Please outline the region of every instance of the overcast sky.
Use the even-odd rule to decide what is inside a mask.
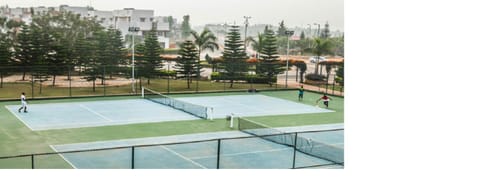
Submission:
[[[319,23],[324,24],[328,21],[332,30],[338,29],[343,31],[344,25],[344,0],[259,0],[167,0],[70,0],[0,0],[0,6],[8,5],[10,8],[17,7],[46,6],[58,6],[63,4],[71,6],[85,6],[90,5],[99,10],[103,10],[107,11],[117,9],[129,8],[144,9],[153,9],[155,16],[172,16],[176,18],[181,22],[183,15],[189,14],[191,17],[191,24],[195,26],[210,23],[231,23],[244,24],[243,16],[251,16],[250,24],[268,24],[277,25],[280,21],[284,20],[287,27],[301,26],[305,27],[309,24]]]

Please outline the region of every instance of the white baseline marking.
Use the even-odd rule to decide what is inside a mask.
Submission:
[[[193,160],[182,155],[164,146],[161,146],[161,147],[170,152],[190,162],[204,169],[208,169],[207,168],[200,164],[194,161]]]
[[[75,166],[69,161],[60,153],[58,152],[54,146],[50,145],[50,146],[54,151],[58,153],[58,155],[59,155],[69,164],[75,169],[79,169]]]
[[[114,121],[102,115],[97,112],[96,112],[93,110],[82,104],[79,104],[79,106],[97,115],[106,120],[110,122],[112,122]]]
[[[12,111],[6,106],[4,107],[8,109],[7,110],[11,112],[13,115],[17,117],[17,119],[18,119],[27,126],[30,130],[34,131],[36,130],[33,130],[29,124],[24,121],[23,120],[20,116],[16,115],[18,114],[14,112],[16,111]]]

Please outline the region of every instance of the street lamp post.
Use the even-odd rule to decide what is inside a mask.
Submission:
[[[247,46],[247,30],[249,22],[247,21],[252,17],[250,16],[244,16],[245,22],[245,31],[244,42],[244,46],[245,52],[246,54]]]
[[[287,37],[287,49],[286,66],[286,71],[285,84],[285,88],[289,87],[288,86],[288,78],[289,62],[289,42],[290,36],[294,34],[294,31],[290,31],[286,30],[285,33],[285,34]]]
[[[129,27],[129,31],[132,32],[132,92],[135,93],[136,93],[135,84],[135,53],[134,46],[135,48],[134,38],[134,34],[140,30],[140,28],[138,27]]]

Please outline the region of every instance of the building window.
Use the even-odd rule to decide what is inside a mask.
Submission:
[[[146,18],[140,18],[140,22],[145,22]]]
[[[154,19],[155,18],[150,18],[150,22],[152,22]]]

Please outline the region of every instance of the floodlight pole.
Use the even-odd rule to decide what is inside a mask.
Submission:
[[[289,42],[290,36],[294,34],[294,31],[287,31],[289,30],[285,31],[285,33],[287,36],[287,50],[286,65],[286,69],[285,84],[285,88],[289,87],[288,86],[288,78],[289,62]]]
[[[250,16],[244,16],[245,22],[245,30],[244,45],[245,52],[246,54],[247,46],[247,30],[249,22],[248,20],[252,17]]]
[[[136,91],[135,86],[135,55],[135,51],[134,46],[135,48],[134,36],[135,32],[137,32],[139,31],[139,27],[129,27],[129,31],[132,32],[132,91],[135,95]]]

